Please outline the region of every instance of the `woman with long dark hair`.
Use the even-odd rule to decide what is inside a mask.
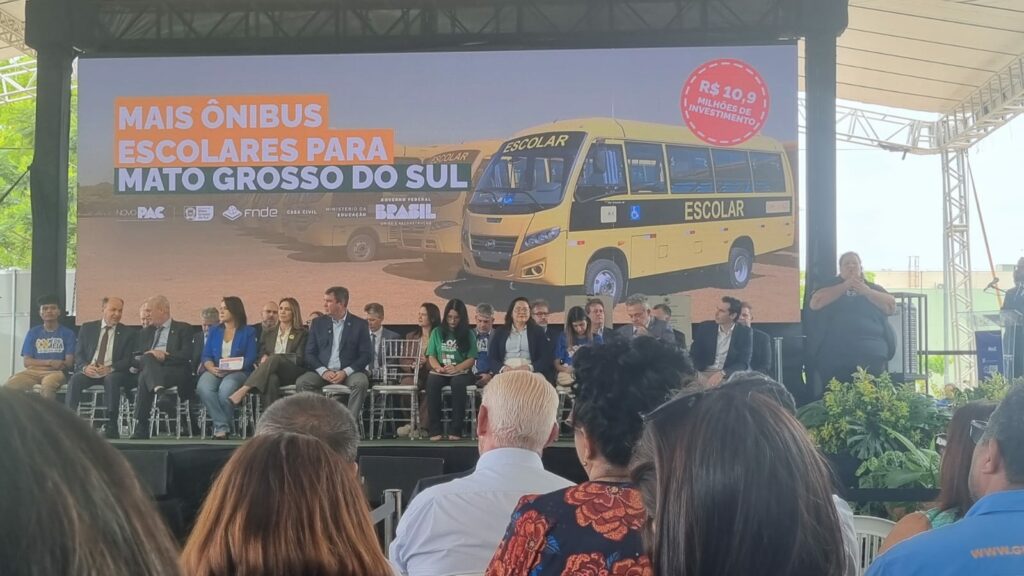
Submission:
[[[286,576],[317,574],[340,576],[389,575],[391,571],[378,543],[357,470],[323,442],[310,436],[287,433],[276,433],[253,438],[241,446],[232,456],[213,484],[182,554],[182,563],[189,576],[232,576],[244,574]]]
[[[206,344],[201,359],[204,371],[198,381],[197,392],[213,423],[213,439],[228,439],[231,429],[235,406],[229,398],[244,383],[251,372],[257,357],[257,345],[254,328],[247,325],[245,309],[240,297],[225,296],[218,309],[221,323],[210,328]],[[222,361],[229,358],[240,359],[240,366],[223,366]]]
[[[7,576],[67,575],[141,576],[177,576],[181,574],[177,548],[167,527],[148,494],[141,488],[134,472],[120,452],[106,442],[82,419],[62,405],[22,392],[0,388],[0,561],[0,573]]]
[[[432,441],[442,440],[442,393],[444,387],[450,386],[452,401],[451,429],[448,440],[460,440],[463,428],[468,386],[474,383],[474,376],[471,370],[477,355],[476,339],[469,326],[467,309],[463,301],[454,298],[446,304],[443,323],[431,333],[426,353],[431,367],[426,383],[428,410],[428,432]]]
[[[521,296],[511,300],[505,316],[504,325],[495,329],[490,340],[488,353],[492,372],[496,374],[510,370],[524,370],[536,372],[545,376],[549,381],[553,381],[553,346],[546,336],[544,330],[535,323],[531,316],[529,299]]]
[[[655,574],[678,576],[746,576],[754,573],[776,576],[843,576],[848,568],[839,516],[833,500],[831,478],[826,462],[816,450],[802,425],[776,400],[763,393],[729,393],[750,384],[741,373],[715,389],[687,390],[644,417],[648,421],[646,434],[654,455],[657,488],[651,554]]]
[[[424,396],[427,378],[431,369],[430,363],[426,355],[430,337],[434,329],[441,325],[441,312],[436,304],[429,302],[423,302],[419,310],[416,327],[405,335],[405,341],[419,341],[419,370],[414,383],[412,374],[415,366],[415,361],[404,362],[403,368],[411,375],[401,377],[401,384],[407,386],[415,384],[419,388],[418,420],[423,427],[429,418],[426,400]],[[405,425],[398,428],[397,432],[398,436],[412,436],[418,433],[409,425]]]
[[[581,306],[575,306],[570,308],[566,315],[565,326],[558,339],[555,349],[555,359],[556,383],[561,386],[570,386],[574,380],[574,367],[573,358],[575,354],[581,347],[590,345],[594,343],[600,343],[601,337],[592,335],[591,321]]]
[[[942,452],[940,475],[940,495],[934,506],[923,512],[914,512],[903,517],[891,531],[879,550],[880,553],[917,534],[953,523],[963,517],[973,504],[974,500],[969,487],[969,477],[975,444],[971,437],[972,421],[987,421],[997,406],[995,402],[975,401],[956,409],[945,436],[946,445]]]

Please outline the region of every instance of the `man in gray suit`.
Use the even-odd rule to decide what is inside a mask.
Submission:
[[[618,336],[629,338],[640,336],[650,336],[673,346],[676,345],[675,335],[670,327],[664,322],[655,318],[651,313],[646,296],[642,294],[635,294],[628,297],[625,302],[626,309],[631,324],[618,328]]]
[[[371,338],[371,344],[373,348],[373,358],[368,368],[371,380],[380,380],[383,376],[385,340],[399,340],[399,335],[383,326],[384,316],[384,307],[381,303],[372,302],[364,306],[365,317],[368,324]]]

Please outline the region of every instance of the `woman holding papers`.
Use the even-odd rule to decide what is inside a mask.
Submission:
[[[197,392],[213,423],[213,439],[227,439],[230,431],[234,408],[229,397],[241,386],[252,371],[257,355],[257,344],[253,328],[247,325],[244,305],[238,297],[228,296],[223,298],[218,310],[221,323],[210,329],[201,360],[204,370],[198,381]]]
[[[426,386],[427,392],[429,432],[431,441],[443,440],[441,416],[442,412],[442,389],[450,385],[452,400],[451,434],[446,437],[450,440],[460,440],[463,428],[467,391],[467,387],[475,382],[471,369],[477,356],[476,339],[469,327],[467,308],[461,300],[455,299],[449,301],[444,310],[442,324],[433,330],[429,339],[426,354],[431,367]]]

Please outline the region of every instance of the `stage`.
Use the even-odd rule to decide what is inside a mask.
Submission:
[[[234,451],[243,441],[153,439],[149,440],[119,440],[111,442],[130,462],[143,484],[153,495],[176,537],[184,540],[215,477]],[[425,477],[462,472],[474,468],[478,455],[477,443],[472,440],[438,442],[399,439],[361,442],[359,450],[360,470],[371,505],[379,505],[384,489],[402,489],[405,505],[418,480]],[[571,440],[562,440],[547,448],[542,457],[547,470],[576,482],[585,481],[586,477],[579,463]]]

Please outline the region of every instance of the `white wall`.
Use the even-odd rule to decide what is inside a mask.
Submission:
[[[24,337],[29,328],[30,314],[34,307],[30,300],[31,273],[24,270],[9,269],[11,270],[0,270],[0,383],[4,382],[15,372],[23,368],[20,352]],[[64,302],[69,314],[74,314],[75,304],[74,294],[75,278],[75,271],[69,270],[67,274],[67,291]]]

